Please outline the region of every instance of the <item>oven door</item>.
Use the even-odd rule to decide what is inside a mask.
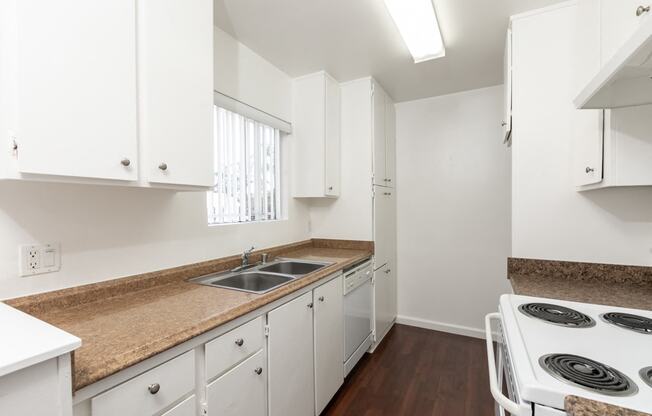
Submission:
[[[504,337],[502,333],[502,322],[499,313],[490,313],[485,318],[485,324],[490,390],[493,397],[496,403],[496,416],[505,416],[506,411],[513,416],[532,416],[533,413],[531,404],[522,400],[519,394],[508,349],[504,341]],[[498,332],[500,340],[494,340],[494,333],[492,329],[492,321],[498,322]],[[507,385],[507,397],[503,391],[503,384]],[[498,347],[494,350],[494,341]]]

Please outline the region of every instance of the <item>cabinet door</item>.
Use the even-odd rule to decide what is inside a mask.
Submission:
[[[340,134],[340,94],[339,85],[332,79],[326,75],[325,95],[326,99],[325,114],[325,141],[324,145],[325,153],[325,185],[324,194],[328,196],[340,196],[340,190],[341,139]]]
[[[314,389],[313,337],[313,302],[312,291],[291,301],[268,313],[269,336],[268,341],[269,385],[269,416],[302,416],[311,415],[315,412]]]
[[[392,250],[393,240],[392,232],[393,226],[392,209],[394,189],[384,187],[376,186],[374,190],[374,211],[373,215],[375,252],[374,255],[374,268],[376,269],[382,266],[388,262]]]
[[[601,0],[599,6],[601,10],[601,19],[602,35],[601,33],[602,64],[606,63],[635,31],[643,20],[648,19],[649,11],[637,17],[637,9],[641,6],[648,6],[648,3],[637,0]],[[596,3],[594,7],[599,7]]]
[[[207,386],[207,403],[209,416],[266,416],[266,409],[267,375],[264,350],[260,351]]]
[[[343,283],[341,275],[314,290],[315,308],[314,330],[315,356],[315,399],[316,415],[320,414],[343,383],[344,373],[344,326],[343,303]]]
[[[391,275],[392,273],[391,264],[387,264],[383,267],[375,271],[374,300],[375,331],[376,335],[376,340],[379,341],[383,338],[391,326],[395,318],[394,311],[396,303],[394,298],[395,294],[394,283]]]
[[[396,185],[396,117],[395,106],[392,100],[386,95],[385,112],[385,125],[386,147],[385,151],[386,155],[386,175],[387,177],[385,182],[386,186],[395,187]]]
[[[213,144],[213,0],[143,0],[138,2],[139,6],[138,34],[139,38],[139,62],[140,130],[144,148],[144,175],[149,182],[167,184],[209,187],[214,185]]]
[[[374,184],[379,185],[387,185],[386,160],[386,146],[385,123],[385,94],[378,84],[374,82],[373,100],[373,170]]]
[[[505,45],[503,70],[504,68],[504,112],[502,124],[503,130],[503,142],[506,143],[511,139],[512,119],[512,33],[510,28],[507,32]]]
[[[135,25],[135,0],[100,1],[48,0],[20,0],[16,2],[17,50],[18,108],[15,133],[18,146],[18,170],[23,173],[123,180],[137,180],[136,44]]]

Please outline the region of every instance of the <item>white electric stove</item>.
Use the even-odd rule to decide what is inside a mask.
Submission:
[[[499,313],[489,314],[486,319],[487,344],[491,391],[497,405],[497,414],[505,415],[504,410],[515,416],[564,416],[564,398],[573,395],[608,403],[652,414],[652,311],[648,311],[514,295],[504,295],[500,297]],[[496,352],[492,340],[497,344]]]

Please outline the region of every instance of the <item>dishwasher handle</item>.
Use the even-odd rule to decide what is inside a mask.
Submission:
[[[531,416],[531,409],[525,405],[521,405],[513,401],[508,397],[503,394],[502,389],[498,382],[498,376],[496,368],[496,361],[493,343],[493,333],[491,327],[492,320],[500,320],[500,313],[491,313],[485,316],[485,325],[487,352],[489,378],[490,386],[490,391],[494,399],[501,408],[507,411],[514,416]]]

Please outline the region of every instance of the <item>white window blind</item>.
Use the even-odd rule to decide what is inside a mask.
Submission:
[[[216,185],[212,192],[208,192],[208,224],[234,223],[281,219],[280,166],[280,131],[276,129],[220,107],[215,106],[214,111],[215,133],[215,165]]]

